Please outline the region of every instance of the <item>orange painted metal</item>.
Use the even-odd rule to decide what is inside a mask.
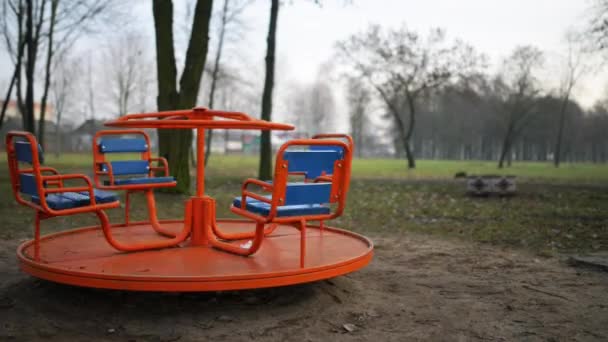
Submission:
[[[358,234],[326,226],[322,234],[317,226],[310,225],[306,226],[306,266],[302,268],[299,247],[302,241],[299,229],[290,225],[279,225],[275,234],[266,238],[264,245],[253,257],[246,258],[223,252],[209,246],[169,248],[138,253],[118,253],[105,242],[98,226],[77,229],[43,236],[38,249],[39,259],[35,259],[36,250],[33,241],[28,241],[19,246],[17,253],[21,269],[34,276],[56,282],[87,287],[143,291],[220,291],[281,286],[315,281],[335,277],[361,269],[369,263],[373,255],[373,246],[370,240]],[[136,241],[145,241],[155,236],[148,222],[133,222],[128,226],[118,224],[111,227],[119,237],[130,237]],[[234,234],[250,230],[253,223],[241,220],[217,220],[228,233]],[[176,233],[184,225],[183,221],[168,220],[160,222]],[[237,246],[244,241],[234,242]]]

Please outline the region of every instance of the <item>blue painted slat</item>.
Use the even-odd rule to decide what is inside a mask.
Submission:
[[[342,158],[344,154],[344,150],[343,147],[334,145],[310,145],[308,150],[315,151],[332,151],[339,152],[341,157]]]
[[[104,190],[94,189],[93,188],[95,198],[97,203],[107,203],[116,201],[119,199],[116,193],[114,192]],[[85,195],[88,197],[89,192],[80,192],[80,194]]]
[[[315,204],[330,203],[331,183],[288,183],[286,191],[286,196],[284,205],[292,205]]]
[[[149,162],[145,160],[135,160],[131,161],[116,161],[110,162],[112,168],[112,172],[114,176],[123,175],[136,175],[147,174],[149,171]],[[108,172],[106,163],[101,165],[101,170]]]
[[[24,173],[20,174],[20,192],[26,194],[34,196],[38,195],[36,180],[36,179],[34,175],[30,173]]]
[[[90,199],[88,195],[80,194],[82,193],[71,192],[68,192],[64,193],[59,193],[59,195],[69,200],[74,202],[74,206],[76,207],[85,206],[90,204]]]
[[[113,153],[136,152],[145,152],[149,150],[149,147],[145,139],[127,138],[105,138],[100,140],[98,144],[99,152],[104,153]]]
[[[321,150],[323,151],[288,151],[284,153],[283,158],[289,162],[288,168],[289,172],[306,172],[306,179],[313,179],[323,174],[323,172],[328,175],[333,175],[334,161],[342,159],[341,152],[335,151]]]
[[[64,196],[64,194],[49,194],[46,198],[46,202],[48,207],[55,210],[60,210],[74,208],[80,206],[78,202]],[[37,196],[32,196],[32,202],[37,203],[35,204],[40,204],[40,198]],[[76,194],[75,192],[71,194]]]
[[[311,205],[290,205],[277,207],[277,217],[296,216],[319,215],[330,213],[330,207],[319,204],[315,204]],[[261,215],[266,216],[270,213],[270,204],[262,202],[249,198],[247,200],[247,210]],[[233,202],[233,206],[240,208],[241,206],[241,197],[236,197]]]
[[[32,149],[30,143],[25,141],[18,141],[14,143],[17,161],[28,163],[31,164],[33,163]],[[44,158],[42,149],[40,145],[38,145],[38,154],[40,163],[44,163]]]
[[[114,182],[115,185],[122,185],[143,184],[152,184],[167,183],[171,183],[175,182],[175,177],[143,177],[141,178],[133,178],[115,179]],[[109,185],[109,181],[103,182],[107,185]]]

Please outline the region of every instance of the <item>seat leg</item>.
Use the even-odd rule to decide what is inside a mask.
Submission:
[[[217,240],[217,238],[213,235],[210,236],[210,242],[212,246],[223,251],[243,256],[249,256],[253,254],[258,251],[261,246],[263,240],[265,236],[265,223],[261,222],[257,222],[256,227],[253,238],[251,241],[251,245],[247,247],[243,247],[225,242]],[[218,228],[215,226],[214,231]]]
[[[163,228],[158,220],[154,194],[152,189],[147,189],[149,190],[145,190],[146,201],[147,201],[148,212],[150,223],[155,231],[161,235],[172,238],[176,237],[176,234],[167,230]]]
[[[35,222],[34,243],[34,257],[36,261],[40,260],[40,231],[41,219],[42,219],[40,211],[36,211],[35,218]]]
[[[226,233],[221,231],[217,224],[214,224],[212,228],[213,233],[219,238],[226,241],[239,240],[250,239],[255,237],[256,233],[255,231],[251,232],[231,233]],[[274,232],[279,225],[272,223],[268,224],[264,231],[264,236],[268,236]]]
[[[127,190],[126,192],[125,205],[125,226],[129,226],[130,221],[129,217],[130,203],[130,197],[131,191]]]
[[[301,219],[299,223],[300,227],[300,267],[304,267],[305,263],[306,249],[306,221],[305,219]]]
[[[190,234],[192,227],[192,218],[188,216],[185,217],[184,226],[182,230],[178,235],[171,239],[141,242],[136,244],[125,244],[116,240],[112,234],[111,227],[107,214],[102,210],[96,210],[95,212],[100,221],[102,230],[107,242],[113,247],[118,250],[126,252],[140,251],[154,249],[158,249],[177,246],[177,245],[185,240]],[[192,203],[188,201],[186,204],[186,212],[190,209]]]

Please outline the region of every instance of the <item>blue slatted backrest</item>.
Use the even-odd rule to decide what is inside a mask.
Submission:
[[[320,176],[324,173],[329,175],[333,174],[334,164],[335,161],[342,159],[342,153],[338,151],[323,150],[321,151],[290,151],[284,152],[283,158],[289,162],[288,167],[288,172],[302,172],[306,173],[306,179],[313,179]]]
[[[37,196],[38,194],[37,188],[36,179],[34,175],[30,173],[23,173],[19,175],[20,179],[20,192],[26,194],[34,196]]]
[[[16,155],[18,161],[27,163],[32,164],[33,160],[31,144],[25,141],[16,141],[14,144]],[[38,154],[40,163],[43,163],[44,158],[43,157],[43,153],[42,149],[40,145],[38,145]]]
[[[100,140],[98,144],[99,152],[104,153],[113,153],[136,152],[145,152],[149,150],[149,147],[145,139],[129,138],[105,138]]]
[[[340,153],[341,157],[344,155],[344,151],[343,147],[334,145],[310,145],[308,150],[315,151],[335,151]]]
[[[284,205],[320,204],[329,203],[330,201],[331,187],[331,183],[288,183],[286,191],[286,197]]]
[[[112,167],[112,171],[113,175],[135,175],[148,174],[150,169],[148,160],[134,160],[132,161],[116,161],[110,162]],[[101,171],[107,172],[107,164],[101,164]]]

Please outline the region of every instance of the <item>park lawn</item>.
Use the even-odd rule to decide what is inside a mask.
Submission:
[[[567,164],[557,170],[548,164],[532,163],[517,163],[505,173],[521,176],[517,196],[510,198],[472,198],[465,196],[463,180],[452,179],[455,172],[464,171],[468,173],[497,173],[494,164],[485,162],[420,161],[416,170],[406,171],[404,160],[355,160],[353,167],[353,177],[346,210],[342,217],[330,224],[362,233],[385,233],[394,234],[411,231],[442,237],[462,239],[531,250],[542,255],[552,255],[562,252],[608,250],[608,169],[607,165]],[[242,180],[246,177],[256,177],[257,163],[254,157],[234,156],[213,156],[208,167],[206,192],[218,201],[218,217],[232,217],[229,208],[232,198],[239,193]],[[5,162],[0,160],[0,222],[0,239],[22,239],[32,236],[33,216],[32,210],[17,205],[12,197]],[[90,174],[91,157],[83,155],[68,154],[58,159],[48,155],[46,164],[57,167],[65,172],[84,172]],[[183,202],[188,196],[163,193],[157,193],[161,218],[183,217]],[[43,223],[43,231],[48,232],[97,223],[91,214],[70,217],[56,218]],[[146,213],[143,198],[136,196],[132,211],[133,219],[146,219]],[[122,210],[116,209],[109,212],[112,222],[120,222],[123,216]]]
[[[464,171],[467,175],[484,174],[517,175],[522,181],[540,182],[590,184],[608,184],[608,164],[578,163],[564,163],[558,168],[553,167],[552,162],[514,162],[513,166],[500,170],[493,161],[422,160],[417,161],[417,167],[411,170],[407,169],[405,159],[354,159],[352,172],[353,178],[378,179],[435,180],[442,180],[453,179],[456,173]],[[207,170],[210,176],[219,175],[231,175],[237,177],[256,177],[258,169],[258,156],[236,155],[212,155]],[[78,153],[68,153],[58,158],[51,154],[46,154],[46,164],[61,168],[74,168],[89,169],[92,164],[92,154]],[[0,168],[7,162],[4,155],[0,159]],[[122,159],[129,158],[123,154]]]

